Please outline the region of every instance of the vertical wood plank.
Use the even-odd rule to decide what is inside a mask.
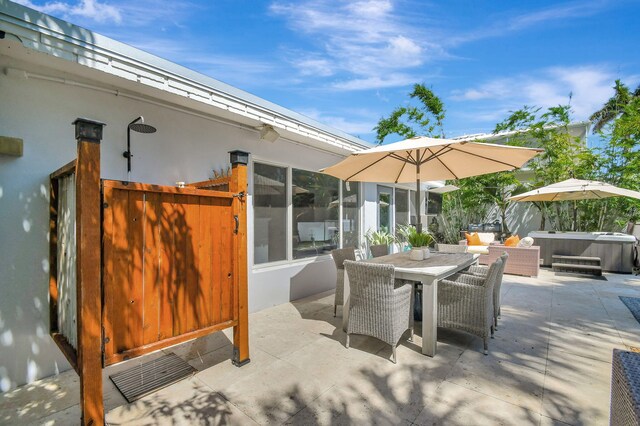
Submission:
[[[220,199],[219,204],[222,219],[219,226],[221,230],[220,238],[221,242],[220,246],[221,272],[220,276],[221,290],[221,320],[226,321],[234,319],[234,312],[235,276],[234,263],[237,259],[234,252],[233,241],[233,233],[235,226],[235,222],[233,218],[233,212],[229,205],[228,201]]]
[[[213,325],[222,322],[222,288],[226,278],[222,266],[222,238],[223,232],[220,226],[224,220],[221,210],[221,204],[219,199],[211,199],[212,229],[212,259],[211,266],[212,270],[211,274],[212,286],[211,312]]]
[[[186,286],[185,315],[187,319],[187,331],[193,331],[199,328],[199,318],[200,314],[197,310],[199,294],[200,294],[199,288],[200,280],[198,256],[198,240],[201,236],[197,232],[199,229],[200,216],[198,196],[186,196],[185,212],[186,232],[186,250],[185,254],[186,264]]]
[[[173,337],[187,332],[187,319],[186,315],[187,309],[187,246],[188,234],[186,218],[186,196],[182,195],[175,195],[174,212],[174,221],[173,232],[175,244],[174,249],[174,257],[175,279],[173,285],[174,289],[173,308]]]
[[[112,320],[111,344],[113,348],[113,353],[120,353],[130,348],[131,344],[128,331],[128,319],[131,314],[129,305],[130,270],[130,259],[128,235],[129,223],[128,213],[129,209],[129,192],[119,189],[114,189],[112,193],[112,201],[110,206],[112,217],[113,228],[111,241],[112,259],[112,270],[110,275],[112,279],[105,286],[106,300],[107,304],[106,309]]]
[[[50,333],[58,332],[58,291],[57,287],[58,283],[57,277],[58,271],[58,258],[57,254],[58,250],[58,229],[57,225],[58,217],[58,208],[59,178],[50,178],[49,222],[49,316]]]
[[[130,256],[129,269],[128,293],[129,297],[129,312],[127,326],[129,334],[129,349],[143,345],[143,323],[144,305],[143,282],[144,249],[143,245],[144,193],[140,191],[129,191],[129,201],[128,222],[129,226],[128,235],[128,247]]]
[[[159,330],[159,307],[160,297],[159,286],[160,282],[159,273],[160,244],[159,207],[160,194],[151,192],[145,193],[144,208],[144,225],[143,229],[144,233],[143,272],[143,293],[144,297],[143,304],[143,344],[147,345],[158,340]]]
[[[200,278],[199,293],[196,306],[196,311],[199,317],[198,324],[200,328],[212,325],[212,273],[211,275],[212,249],[212,199],[205,197],[201,197],[199,201],[200,217],[200,226],[197,233],[198,237],[198,267]]]
[[[103,192],[103,223],[103,272],[102,280],[103,290],[103,323],[105,343],[104,344],[104,355],[105,361],[114,355],[114,346],[113,325],[112,321],[113,315],[113,290],[114,284],[113,280],[114,274],[114,261],[113,240],[114,236],[113,217],[114,212],[113,189],[104,187]]]
[[[104,425],[104,412],[102,386],[102,359],[101,300],[101,231],[100,227],[101,211],[100,184],[100,144],[79,139],[78,146],[76,185],[76,197],[77,273],[78,339],[78,358],[82,419],[83,424]]]
[[[174,194],[161,194],[161,215],[159,232],[160,236],[160,296],[159,331],[158,340],[162,340],[173,336],[173,305],[175,276],[174,257],[175,245],[173,229],[174,215]]]

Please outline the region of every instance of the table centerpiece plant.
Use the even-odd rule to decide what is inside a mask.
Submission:
[[[429,247],[435,240],[431,234],[427,232],[419,232],[414,228],[412,227],[407,236],[407,240],[412,248],[410,255],[411,260],[422,260],[429,256]]]

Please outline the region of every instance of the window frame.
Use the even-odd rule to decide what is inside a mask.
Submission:
[[[251,167],[250,171],[249,188],[252,199],[251,209],[252,221],[252,239],[253,255],[251,261],[253,268],[258,268],[275,265],[285,264],[290,261],[291,246],[291,242],[289,239],[285,239],[285,248],[286,258],[281,260],[256,264],[255,261],[255,207],[254,203],[255,187],[254,185],[255,163],[258,163],[266,165],[285,169],[286,175],[286,181],[285,183],[287,192],[286,201],[286,224],[287,230],[291,225],[292,207],[291,184],[291,178],[290,167],[285,164],[267,160],[263,160],[260,158],[255,158],[251,157],[250,163]]]
[[[254,239],[251,243],[254,250],[255,250],[255,209],[253,204],[254,186],[254,164],[257,163],[278,167],[286,169],[287,190],[286,227],[286,248],[287,258],[283,260],[255,264],[255,251],[254,252],[251,261],[251,270],[275,269],[296,264],[314,263],[315,261],[327,259],[331,254],[324,254],[296,259],[293,258],[293,169],[309,172],[318,173],[317,170],[312,170],[262,158],[258,156],[250,155],[250,161],[249,186],[250,194],[252,198],[251,210],[252,218],[252,238]],[[361,245],[363,237],[363,211],[364,197],[362,192],[363,188],[361,182],[349,182],[350,185],[356,184],[358,193],[358,244]],[[339,183],[339,230],[340,234],[339,243],[339,248],[343,248],[343,210],[342,189],[344,182],[342,179],[338,179]]]

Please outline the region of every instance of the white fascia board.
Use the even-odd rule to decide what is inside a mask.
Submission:
[[[302,136],[301,142],[308,138],[339,149],[353,152],[372,147],[370,143],[316,121],[229,85],[179,65],[67,22],[5,0],[0,0],[0,30],[18,38],[25,47],[116,76],[196,101],[247,118]]]
[[[463,135],[452,138],[454,140],[467,140],[471,141],[476,140],[482,140],[492,142],[507,138],[514,135],[525,134],[530,131],[528,129],[522,129],[524,130],[504,131],[497,133],[484,133]],[[573,122],[566,125],[569,132],[579,130],[581,138],[586,138],[591,125],[591,121],[582,121],[578,122]],[[552,129],[562,126],[554,125],[549,125],[544,127],[547,129]]]

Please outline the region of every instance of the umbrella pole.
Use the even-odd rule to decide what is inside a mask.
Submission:
[[[416,163],[416,190],[415,197],[416,219],[416,229],[418,233],[422,232],[421,214],[420,203],[420,151],[418,148],[417,152]]]

